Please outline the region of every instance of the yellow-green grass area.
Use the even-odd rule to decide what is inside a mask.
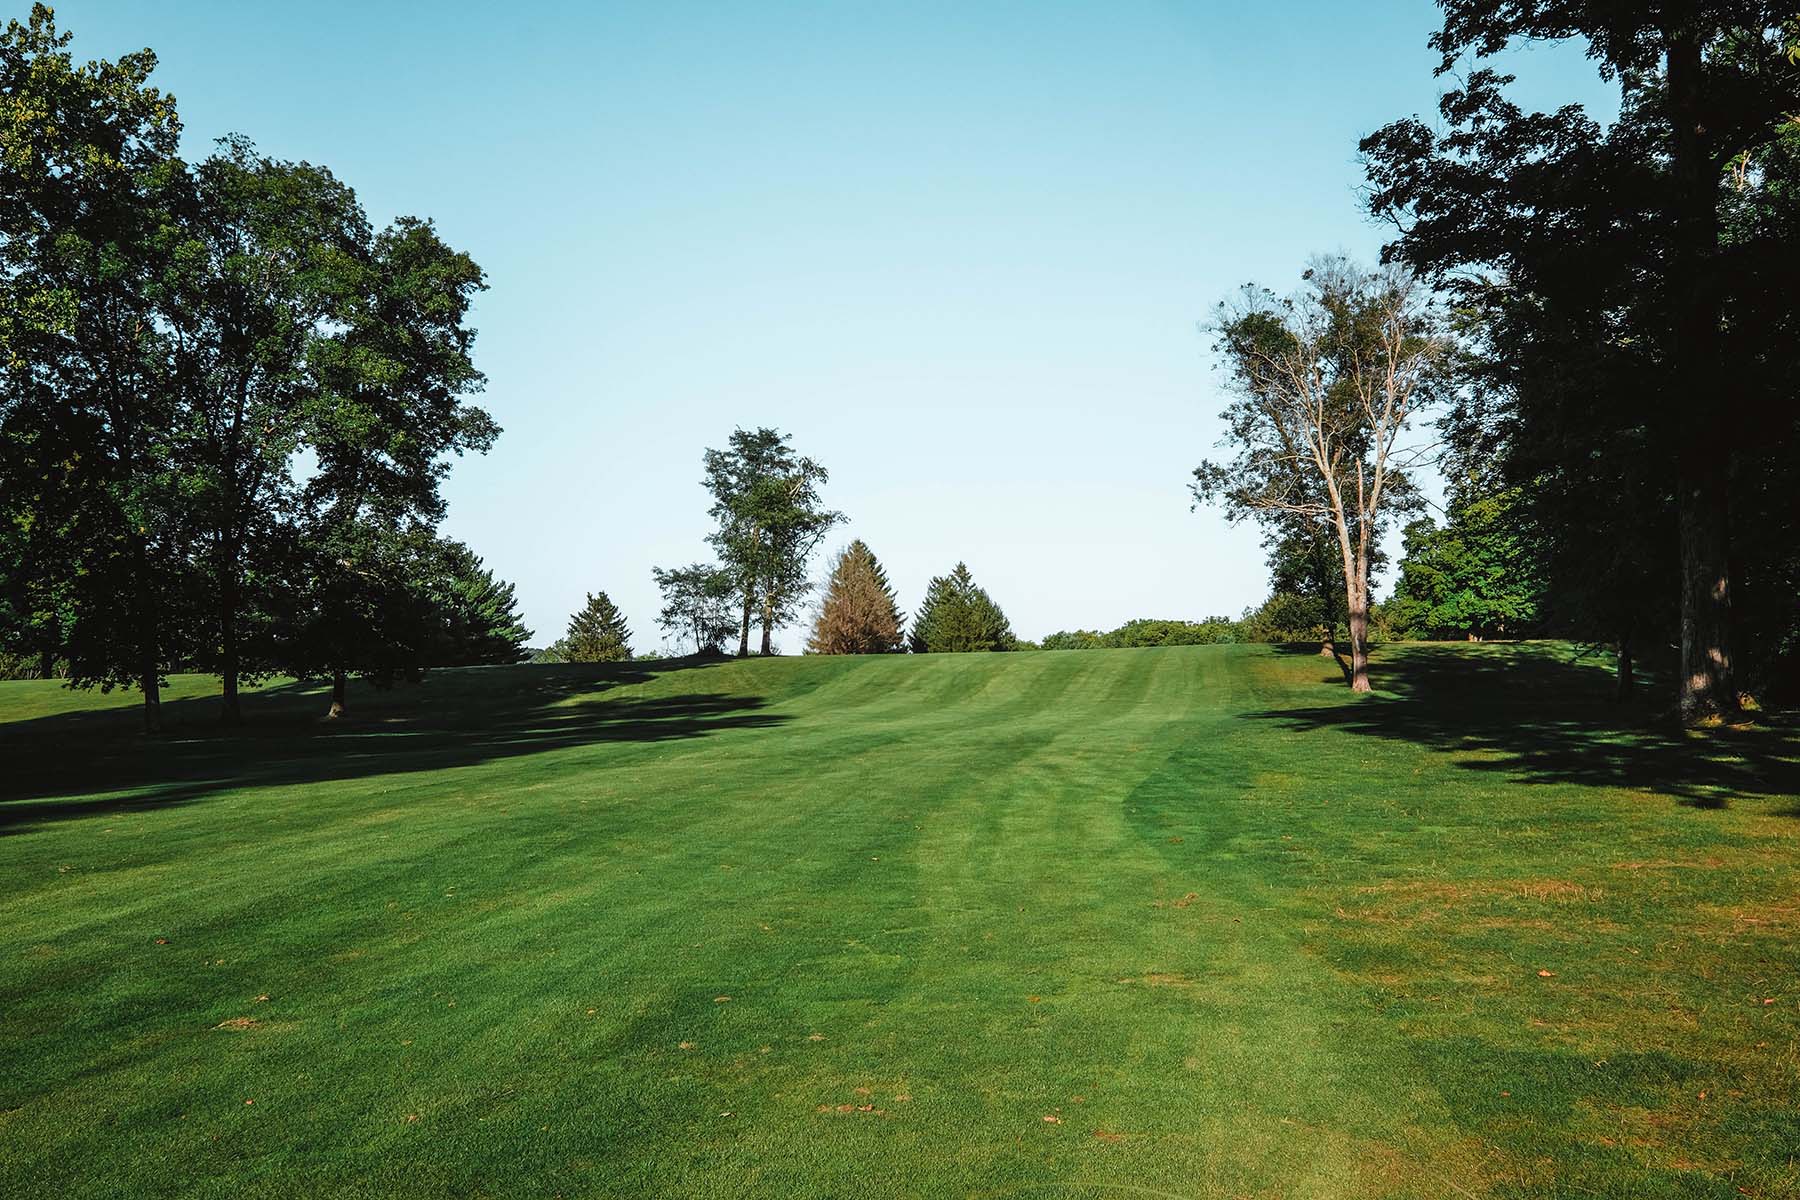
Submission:
[[[1374,697],[1351,697],[1328,660],[1275,647],[1239,647],[467,669],[387,693],[353,689],[351,719],[324,723],[319,689],[277,684],[248,697],[245,732],[214,730],[209,680],[173,680],[167,735],[137,735],[133,694],[74,694],[49,683],[0,683],[0,1196],[197,1196],[1766,1197],[1800,1196],[1800,732],[1777,715],[1753,728],[1681,735],[1642,711],[1612,707],[1605,666],[1558,645],[1384,648]]]

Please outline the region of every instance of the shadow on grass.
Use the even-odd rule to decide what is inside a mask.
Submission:
[[[227,789],[306,785],[370,776],[436,770],[603,742],[653,743],[702,737],[726,730],[773,727],[787,718],[767,713],[762,697],[694,690],[666,696],[607,698],[605,692],[675,671],[694,672],[698,684],[711,660],[599,666],[561,665],[473,668],[432,672],[423,683],[384,690],[353,688],[349,719],[323,722],[327,693],[320,685],[288,684],[245,696],[246,727],[226,732],[215,725],[216,699],[183,699],[165,705],[166,735],[150,739],[136,733],[136,708],[58,714],[0,725],[0,752],[10,769],[0,774],[0,836],[46,822],[187,804]]]
[[[1462,769],[1499,774],[1521,782],[1617,787],[1671,795],[1696,808],[1724,808],[1734,796],[1800,797],[1800,731],[1791,714],[1766,714],[1757,725],[1695,732],[1680,731],[1655,710],[1646,694],[1636,704],[1614,705],[1611,674],[1593,664],[1578,662],[1570,649],[1535,644],[1413,645],[1384,647],[1371,668],[1378,694],[1360,699],[1344,694],[1334,703],[1247,713],[1247,717],[1298,730],[1332,729],[1469,755],[1458,764]],[[1773,810],[1781,815],[1800,816],[1799,804]]]

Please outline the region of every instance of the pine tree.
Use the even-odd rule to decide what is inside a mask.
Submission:
[[[519,662],[525,658],[524,646],[532,636],[519,615],[514,585],[496,577],[477,555],[460,542],[445,541],[440,544],[441,572],[432,589],[439,627],[432,652],[435,665],[448,666]]]
[[[572,616],[564,639],[558,648],[563,662],[606,662],[625,661],[631,658],[630,633],[623,615],[604,592],[588,595],[584,608]]]
[[[866,544],[858,538],[836,556],[808,645],[809,654],[866,654],[898,652],[903,649],[902,628],[903,619],[883,568]]]
[[[950,575],[932,578],[914,624],[910,640],[913,652],[982,652],[1011,650],[1016,640],[1004,613],[985,591],[975,584],[965,564],[959,562]]]

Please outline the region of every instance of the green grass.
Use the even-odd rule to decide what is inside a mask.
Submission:
[[[275,686],[250,698],[248,733],[214,733],[206,679],[175,680],[167,737],[136,737],[133,695],[76,695],[39,682],[0,685],[0,1196],[572,1196],[1789,1197],[1800,1194],[1800,737],[1784,723],[1684,738],[1608,706],[1606,673],[1554,646],[1390,647],[1376,659],[1381,695],[1356,701],[1315,656],[1247,647],[447,671],[389,695],[354,691],[355,719],[324,725],[318,690]]]

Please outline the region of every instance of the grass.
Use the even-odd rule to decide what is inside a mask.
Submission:
[[[447,671],[391,695],[354,691],[355,719],[327,726],[318,690],[275,686],[251,698],[249,733],[215,733],[205,679],[174,680],[167,738],[135,737],[133,697],[73,694],[44,683],[0,683],[0,1195],[346,1196],[1791,1197],[1800,1194],[1800,735],[1782,721],[1695,738],[1661,730],[1608,706],[1606,673],[1555,646],[1391,647],[1376,660],[1380,696],[1354,701],[1316,657],[1255,647]]]

